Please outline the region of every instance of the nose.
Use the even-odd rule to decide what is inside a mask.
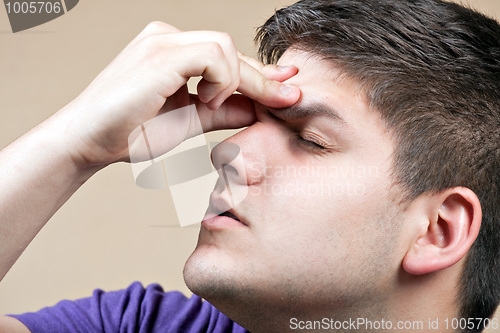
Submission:
[[[273,135],[271,130],[263,123],[258,122],[230,137],[215,147],[212,151],[212,162],[217,170],[228,172],[237,177],[238,183],[242,185],[257,185],[263,181],[265,174],[266,163],[270,160],[269,154],[273,154]]]
[[[255,185],[261,183],[264,177],[265,159],[265,143],[263,139],[266,135],[259,127],[259,123],[256,123],[232,136],[216,146],[212,151],[211,156],[212,162],[214,166],[218,171],[221,177],[228,177],[229,174],[231,180],[241,185]]]
[[[246,173],[240,146],[234,143],[227,141],[223,141],[215,146],[212,150],[211,155],[211,159],[214,166],[219,174],[219,176],[224,178],[225,183],[228,184],[229,177],[234,184],[246,184],[246,179],[244,178]]]
[[[215,146],[212,150],[211,155],[212,163],[217,170],[219,177],[210,200],[215,214],[228,210],[244,200],[248,193],[246,182],[244,178],[245,173],[244,164],[242,161],[241,149],[238,145],[230,142],[224,141]],[[219,193],[214,197],[213,198],[214,193]]]

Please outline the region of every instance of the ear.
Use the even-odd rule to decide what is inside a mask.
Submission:
[[[417,275],[425,274],[447,268],[455,264],[464,257],[475,240],[479,232],[482,216],[480,202],[474,192],[467,188],[455,187],[436,194],[428,195],[422,197],[423,202],[419,202],[419,209],[413,210],[410,214],[417,214],[416,221],[425,221],[412,229],[416,233],[403,260],[403,269],[410,274]]]

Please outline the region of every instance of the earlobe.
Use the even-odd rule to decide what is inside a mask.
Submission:
[[[414,275],[422,275],[450,267],[462,259],[470,248],[478,235],[482,216],[480,202],[474,192],[467,188],[455,187],[446,190],[437,194],[426,197],[424,205],[427,209],[422,209],[416,212],[420,219],[426,218],[428,222],[427,228],[419,230],[420,234],[416,236],[403,260],[403,269],[407,272]]]

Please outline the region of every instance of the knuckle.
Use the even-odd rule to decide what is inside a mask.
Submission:
[[[142,39],[140,43],[140,49],[142,49],[146,56],[147,54],[154,55],[159,48],[161,44],[159,43],[158,42],[158,35],[148,35]]]
[[[264,78],[262,78],[262,87],[263,91],[267,91],[273,89],[275,85],[275,82],[270,80],[268,80]]]
[[[232,37],[229,33],[223,32],[218,32],[218,40],[219,40],[225,45],[229,46],[233,46],[234,44],[234,42]]]
[[[233,83],[233,80],[227,75],[223,75],[218,83],[222,90],[228,90],[232,87]]]
[[[229,33],[223,32],[217,32],[216,39],[217,41],[225,51],[232,55],[233,53],[235,58],[238,58],[238,55],[234,41],[232,37]]]
[[[275,72],[275,68],[274,65],[266,65],[264,66],[263,66],[259,69],[262,74],[266,79],[266,82],[270,75],[271,75]]]
[[[210,56],[220,57],[224,55],[223,49],[219,43],[211,41],[212,42],[206,42],[205,44],[206,50]]]
[[[222,83],[221,84],[221,92],[220,94],[224,96],[224,99],[231,95],[232,94],[237,90],[238,86],[236,81],[232,80],[223,80],[226,82]]]
[[[260,87],[260,98],[266,99],[272,97],[270,96],[274,96],[277,89],[277,82],[265,79],[263,79],[261,84]]]
[[[152,22],[151,22],[145,27],[144,32],[151,34],[163,32],[166,29],[170,27],[169,25],[163,22],[159,21],[154,21]]]

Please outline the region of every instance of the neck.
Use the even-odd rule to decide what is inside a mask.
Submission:
[[[460,265],[454,265],[457,267],[452,267],[426,275],[418,276],[411,275],[401,271],[398,278],[398,289],[399,291],[393,300],[391,308],[392,317],[398,320],[402,320],[417,323],[423,327],[422,331],[439,332],[456,332],[452,328],[452,320],[460,317],[457,303],[458,289],[460,277]]]

